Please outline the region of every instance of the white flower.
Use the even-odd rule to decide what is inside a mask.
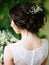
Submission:
[[[35,14],[40,11],[43,11],[41,7],[37,5],[36,4],[36,8],[35,6],[31,7],[32,8],[28,11],[32,14]]]
[[[3,56],[4,58],[3,54],[1,54],[0,59],[0,61],[3,61]]]
[[[11,43],[12,41],[12,43],[15,42],[13,43],[17,42],[17,40],[11,32],[7,30],[8,31],[2,30],[2,33],[0,30],[0,61],[3,61],[3,57],[4,59],[3,54],[3,46],[4,46]]]
[[[19,40],[17,39],[13,36],[10,40],[12,42],[17,42]]]
[[[0,49],[0,53],[3,52],[3,46],[1,46]]]

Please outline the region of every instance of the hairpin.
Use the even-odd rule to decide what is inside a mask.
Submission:
[[[30,8],[29,13],[34,14],[35,14],[40,11],[43,11],[42,8],[40,8],[37,4],[35,8],[35,6],[31,7],[31,10]]]

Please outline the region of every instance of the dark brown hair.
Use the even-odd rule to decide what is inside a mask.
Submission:
[[[35,3],[30,3],[32,2],[28,3],[30,2],[24,2],[22,3],[17,4],[9,10],[10,17],[11,17],[14,22],[18,27],[22,29],[26,29],[31,32],[34,33],[38,32],[41,27],[42,29],[42,25],[43,27],[45,20],[44,22],[44,17],[46,20],[46,17],[44,13],[42,13],[44,12],[39,10],[38,12],[34,13],[34,9],[35,8],[35,11],[36,9],[37,8]],[[33,13],[30,13],[29,10],[31,10],[31,6],[32,7],[34,7],[32,10],[33,10]]]

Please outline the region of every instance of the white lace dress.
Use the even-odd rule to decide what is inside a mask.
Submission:
[[[41,47],[31,51],[26,49],[25,48],[21,46],[20,41],[18,41],[18,42],[13,44],[9,44],[9,46],[13,55],[14,63],[16,65],[41,65],[43,61],[47,58],[48,54],[48,43],[46,39],[42,39],[42,46]]]

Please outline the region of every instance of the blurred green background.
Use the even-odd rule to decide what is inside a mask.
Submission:
[[[17,38],[19,39],[20,37],[20,35],[16,34],[15,33],[11,27],[10,26],[9,13],[9,9],[16,4],[20,2],[28,1],[27,2],[29,1],[34,2],[36,2],[39,6],[40,4],[43,9],[47,17],[47,23],[46,21],[45,26],[41,29],[40,30],[39,36],[41,37],[42,36],[47,38],[49,43],[49,0],[0,0],[0,30],[7,30],[7,29],[13,33],[16,37]],[[47,62],[47,65],[49,65],[49,62]]]

